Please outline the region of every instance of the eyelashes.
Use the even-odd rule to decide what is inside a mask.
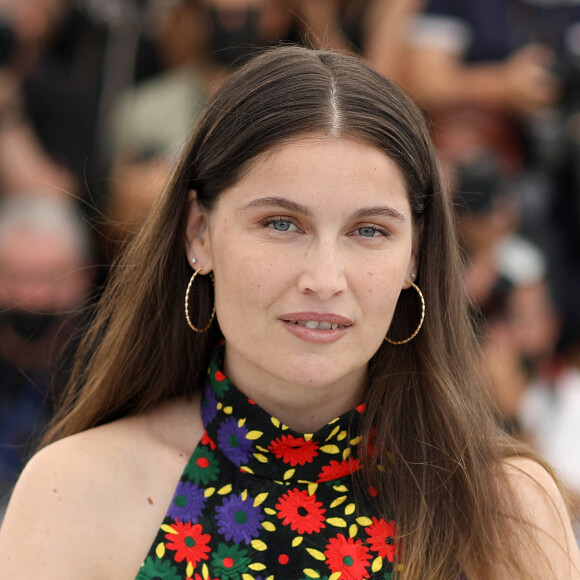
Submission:
[[[366,238],[385,237],[389,237],[390,233],[383,229],[373,225],[366,225],[358,228],[354,231],[358,233],[359,236]]]
[[[260,222],[263,227],[280,233],[299,232],[305,232],[302,228],[297,225],[293,219],[281,216],[269,218]],[[385,238],[390,237],[391,233],[385,228],[372,224],[365,224],[348,231],[346,235],[353,237],[359,237],[367,239]]]
[[[278,232],[301,231],[293,221],[287,218],[279,217],[277,218],[271,218],[261,223],[266,227],[270,228]]]

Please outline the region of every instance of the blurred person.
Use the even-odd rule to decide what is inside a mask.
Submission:
[[[461,127],[453,138],[448,133],[445,146],[439,149],[440,159],[447,178],[457,211],[457,226],[464,254],[465,264],[464,280],[467,292],[477,309],[485,313],[498,279],[497,247],[504,240],[518,232],[520,216],[515,187],[502,167],[501,159],[492,151],[478,145],[473,146],[469,130],[464,135]]]
[[[63,362],[59,357],[60,352],[80,322],[80,317],[71,317],[90,292],[94,273],[92,266],[92,249],[86,225],[71,202],[43,195],[22,195],[0,199],[0,506],[4,506],[12,487],[51,414],[51,397],[60,377],[58,364]]]
[[[453,138],[448,133],[445,146],[440,149],[441,157],[449,179],[457,211],[457,226],[464,254],[464,283],[472,305],[472,315],[483,346],[483,364],[488,374],[493,396],[509,431],[516,430],[516,417],[522,395],[530,378],[529,369],[522,366],[524,345],[513,336],[513,325],[508,320],[509,301],[518,297],[521,290],[539,282],[545,285],[546,259],[538,248],[519,234],[520,215],[515,185],[509,178],[498,157],[488,150],[470,143],[471,133],[459,125]],[[554,348],[557,337],[550,331],[544,339]],[[519,338],[532,338],[532,334],[519,334]]]
[[[523,402],[527,392],[534,381],[543,380],[552,376],[556,367],[558,341],[561,333],[560,314],[554,303],[546,278],[546,259],[538,248],[529,241],[519,236],[512,235],[504,238],[495,247],[496,280],[493,289],[482,308],[485,318],[481,324],[481,335],[483,350],[484,367],[488,375],[493,394],[507,429],[517,436],[527,438],[522,429],[520,419]]]
[[[113,105],[102,148],[108,159],[109,174],[106,209],[108,219],[107,238],[113,241],[122,240],[140,225],[169,175],[177,155],[213,88],[222,82],[224,75],[222,68],[207,56],[209,39],[207,14],[200,0],[177,0],[173,2],[157,4],[149,15],[148,33],[162,66],[161,72],[137,83],[118,97]]]
[[[457,223],[465,255],[464,278],[481,344],[481,362],[504,429],[532,445],[555,466],[571,498],[574,510],[577,536],[580,541],[580,502],[578,438],[580,385],[577,365],[572,357],[562,351],[563,314],[549,283],[549,260],[537,245],[519,234],[520,211],[514,191],[514,184],[508,180],[498,160],[474,144],[481,145],[475,128],[456,119],[455,131],[447,133],[440,152],[454,191],[458,217]]]
[[[580,368],[577,357],[577,342],[562,344],[562,319],[546,280],[545,258],[532,246],[520,240],[506,244],[498,258],[504,282],[503,291],[496,293],[496,310],[487,320],[484,333],[484,356],[492,387],[508,427],[521,439],[534,446],[555,469],[570,498],[577,539],[580,543],[580,451],[578,445],[580,434]]]
[[[580,345],[577,327],[574,336],[568,336],[559,346],[558,353],[550,372],[541,374],[532,380],[522,398],[518,413],[518,418],[522,433],[556,469],[562,482],[566,486],[572,502],[571,506],[575,517],[575,531],[580,543],[580,450],[578,444],[580,437]]]
[[[26,84],[33,77],[47,46],[65,18],[68,0],[0,0],[0,186],[9,191],[43,189],[58,194],[75,189],[74,179],[69,169],[61,165],[46,151],[35,127],[29,116],[30,112]]]
[[[529,240],[517,234],[518,215],[517,206],[508,198],[501,199],[496,170],[480,162],[476,168],[472,167],[458,179],[458,225],[466,255],[465,281],[467,290],[473,303],[473,313],[482,346],[482,365],[505,430],[532,445],[555,467],[570,495],[575,515],[577,537],[580,541],[580,456],[578,452],[580,397],[579,365],[562,348],[562,314],[548,282],[548,260],[542,251]]]
[[[464,2],[460,0],[429,0],[409,28],[408,42],[409,48],[404,85],[414,97],[430,114],[436,128],[450,117],[467,112],[478,117],[483,136],[494,149],[511,164],[512,175],[526,184],[520,191],[521,230],[548,256],[550,285],[558,291],[557,301],[567,312],[566,318],[580,320],[575,303],[578,264],[580,200],[580,179],[577,171],[580,147],[577,118],[580,111],[580,4],[575,0],[493,0],[489,2]]]
[[[459,111],[473,111],[486,121],[485,131],[489,144],[519,163],[515,171],[530,171],[538,189],[539,171],[553,182],[557,177],[547,174],[560,169],[554,166],[562,164],[565,138],[565,111],[571,98],[578,100],[572,93],[580,78],[578,59],[580,43],[580,4],[574,0],[494,0],[483,3],[454,0],[428,0],[424,8],[414,19],[408,29],[408,48],[403,84],[412,95],[429,113],[436,124]],[[544,224],[550,215],[551,188],[542,183],[543,209],[539,210]],[[527,203],[523,208],[526,224],[531,207]]]
[[[0,73],[3,88],[0,92],[0,181],[8,191],[45,191],[49,189],[60,194],[76,195],[86,199],[90,193],[83,186],[93,184],[97,162],[94,139],[98,113],[105,31],[92,22],[79,3],[72,0],[0,0],[0,27],[3,43]]]
[[[560,84],[553,70],[556,57],[564,57],[564,41],[567,31],[580,21],[580,7],[569,1],[497,0],[481,3],[456,0],[428,0],[425,7],[412,24],[409,33],[409,41],[412,51],[405,82],[411,93],[429,110],[466,105],[482,106],[519,115],[528,115],[554,105],[558,97]]]

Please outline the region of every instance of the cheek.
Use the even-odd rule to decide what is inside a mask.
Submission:
[[[263,255],[253,247],[251,252],[245,251],[243,243],[233,244],[222,245],[214,255],[214,274],[216,278],[216,306],[224,315],[227,308],[229,315],[239,316],[255,308],[264,311],[280,294],[287,285],[288,272],[284,260],[273,260],[271,255],[267,254]]]
[[[404,281],[401,277],[399,270],[390,270],[379,273],[375,271],[366,271],[364,275],[360,277],[358,282],[359,290],[359,295],[362,301],[362,308],[367,310],[366,317],[370,327],[378,333],[386,332],[391,322],[392,318],[397,306],[397,302],[401,292]]]
[[[377,270],[373,271],[367,271],[361,276],[357,277],[357,283],[359,287],[359,291],[366,295],[368,299],[383,305],[386,309],[392,300],[397,298],[404,284],[404,277],[398,269],[389,269],[381,272]]]

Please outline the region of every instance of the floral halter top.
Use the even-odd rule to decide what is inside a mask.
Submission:
[[[137,580],[178,580],[190,578],[197,580],[335,580],[390,579],[396,552],[394,522],[376,516],[369,498],[357,491],[356,503],[351,475],[360,468],[358,426],[364,409],[362,405],[334,420],[314,434],[298,434],[268,414],[233,386],[218,367],[223,348],[219,348],[210,365],[202,406],[202,416],[205,432],[186,467],[156,538],[137,576]],[[368,496],[376,495],[376,489],[369,488]]]

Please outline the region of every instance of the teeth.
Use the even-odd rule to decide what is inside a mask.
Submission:
[[[295,324],[301,325],[311,329],[316,329],[327,330],[341,328],[345,326],[341,324],[337,324],[323,321],[308,320],[310,321],[294,321],[294,325]]]

